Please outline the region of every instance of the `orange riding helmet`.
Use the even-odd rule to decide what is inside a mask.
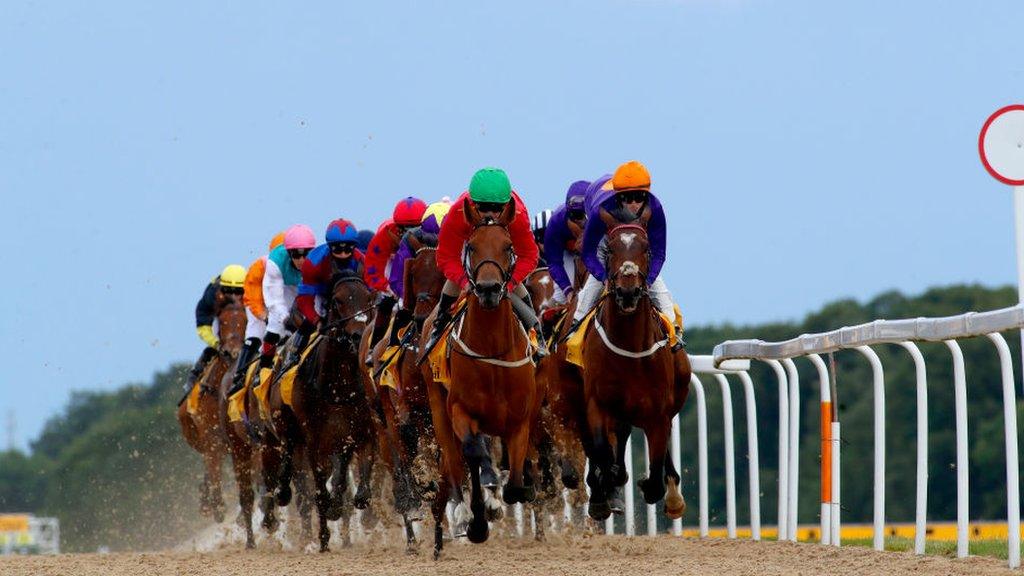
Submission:
[[[611,180],[612,186],[616,192],[636,191],[639,190],[649,192],[651,185],[651,180],[650,175],[646,167],[641,163],[635,160],[624,163],[617,168]]]

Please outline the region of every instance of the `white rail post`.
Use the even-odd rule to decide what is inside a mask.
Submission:
[[[632,434],[626,439],[625,456],[625,469],[629,478],[629,482],[624,486],[625,506],[624,530],[626,535],[631,537],[635,535],[635,507],[633,486],[634,484],[632,438]]]
[[[788,358],[782,361],[787,373],[789,396],[789,473],[788,496],[788,513],[789,541],[797,542],[798,520],[799,484],[799,455],[800,450],[799,437],[800,414],[801,408],[799,397],[799,374],[795,363],[792,359]]]
[[[696,394],[697,403],[698,435],[698,463],[699,523],[699,534],[701,538],[707,537],[709,530],[708,488],[707,453],[707,423],[705,394],[703,386],[700,380],[696,375],[692,375],[690,382]]]
[[[968,442],[966,380],[963,354],[956,340],[945,340],[944,342],[951,352],[953,360],[955,400],[956,432],[957,499],[957,556],[961,558],[968,556],[969,489],[968,462]]]
[[[835,364],[834,355],[830,353],[829,359],[830,373],[830,393],[833,404],[832,424],[831,429],[832,448],[831,452],[832,466],[832,497],[830,518],[831,522],[831,538],[832,546],[841,547],[841,425],[838,418],[838,392],[837,373]]]
[[[735,481],[735,458],[733,428],[733,414],[731,394],[728,378],[722,374],[714,374],[720,386],[723,402],[724,445],[727,533],[728,539],[736,539],[736,504]]]
[[[832,500],[831,489],[832,464],[831,457],[831,400],[829,374],[825,363],[818,354],[809,354],[807,357],[816,369],[819,379],[821,456],[820,469],[820,543],[824,545],[831,545],[831,504]]]
[[[671,457],[678,472],[682,470],[681,463],[681,434],[680,415],[676,414],[672,421],[672,429],[670,447]],[[682,534],[682,521],[680,517],[672,521],[672,534],[678,536]]]
[[[739,375],[744,391],[746,410],[749,496],[749,509],[752,541],[761,541],[760,495],[759,462],[756,404],[752,380],[747,371],[741,371]]]
[[[778,424],[779,434],[778,497],[778,540],[782,541],[788,538],[787,522],[788,516],[788,470],[789,454],[788,447],[789,413],[788,386],[786,374],[780,362],[776,360],[766,360],[765,362],[773,369],[779,382],[779,409]]]
[[[874,492],[873,515],[873,548],[880,551],[884,549],[885,499],[885,398],[883,369],[879,357],[869,346],[858,346],[854,348],[867,358],[871,364],[873,376],[874,404]]]
[[[1017,436],[1016,403],[1011,353],[1003,336],[998,333],[991,333],[986,336],[996,345],[1001,366],[1004,409],[1004,430],[1006,454],[1007,500],[1008,534],[1008,560],[1010,568],[1017,568],[1021,566],[1020,543],[1020,526],[1018,453]]]
[[[657,536],[657,523],[656,504],[646,504],[646,514],[647,536]],[[644,447],[644,457],[646,473],[645,476],[649,478],[650,472],[650,451],[646,435],[644,435],[645,442]]]
[[[915,534],[915,554],[921,555],[925,554],[927,511],[928,459],[928,418],[927,411],[928,405],[926,365],[920,350],[913,342],[905,341],[899,343],[911,356],[915,365],[916,383],[916,412],[917,423],[916,440],[917,444],[916,479]]]

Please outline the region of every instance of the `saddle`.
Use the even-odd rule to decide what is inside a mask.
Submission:
[[[209,376],[217,360],[218,359],[214,358],[207,362],[200,377],[196,381],[188,395],[186,402],[186,410],[188,414],[195,415],[198,413],[199,401],[202,391],[203,385]]]

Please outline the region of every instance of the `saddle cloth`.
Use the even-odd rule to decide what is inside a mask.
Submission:
[[[599,307],[595,307],[584,318],[578,329],[566,342],[566,361],[583,369],[583,343]],[[683,327],[683,321],[681,312],[678,305],[674,305],[675,318],[670,318],[659,311],[657,312],[665,331],[669,338],[668,347],[674,346],[677,340],[675,327],[678,327],[681,334]]]
[[[186,407],[187,413],[191,415],[197,415],[202,386],[209,377],[215,363],[217,362],[217,357],[207,362],[200,377],[193,386],[188,396]]]
[[[245,398],[253,383],[254,376],[259,369],[259,363],[258,360],[251,363],[246,372],[244,379],[244,386],[228,399],[227,410],[227,414],[229,422],[234,423],[241,422],[246,414]]]

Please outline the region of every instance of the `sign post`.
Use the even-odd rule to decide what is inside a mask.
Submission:
[[[1017,269],[1019,302],[1024,303],[1024,105],[1016,104],[1001,108],[991,115],[984,124],[979,135],[978,147],[982,163],[989,174],[999,181],[1013,187]],[[1024,367],[1024,329],[1021,333],[1022,353],[1022,367]]]

